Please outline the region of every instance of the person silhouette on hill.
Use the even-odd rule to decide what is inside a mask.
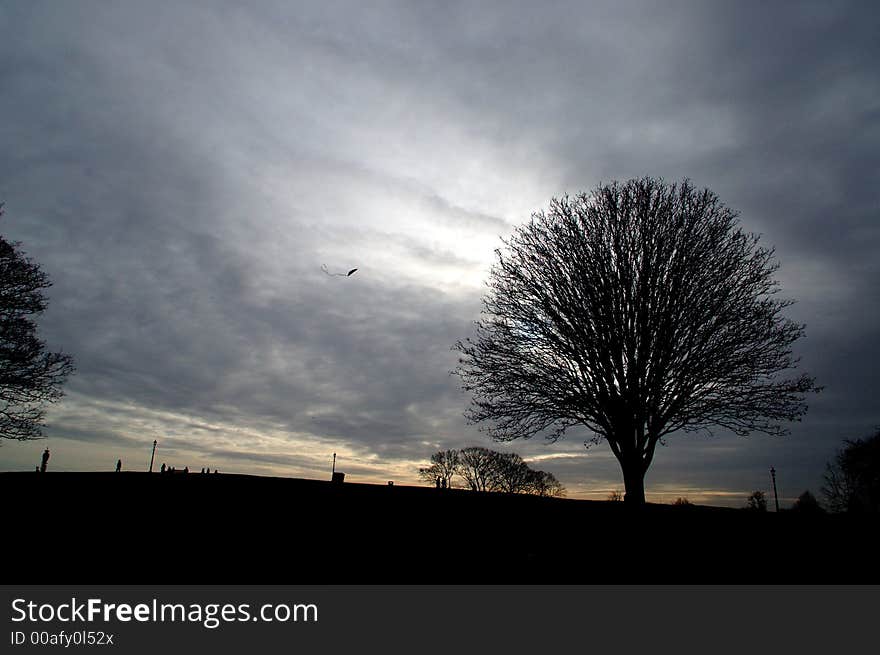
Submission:
[[[42,459],[40,468],[40,472],[42,473],[46,472],[48,461],[50,456],[50,452],[48,448],[46,448],[42,455]]]
[[[122,464],[121,459],[118,459],[116,466],[115,472],[120,472],[122,468]]]
[[[163,474],[166,472],[166,464],[164,463],[163,462],[160,469],[160,473]]]
[[[184,469],[183,473],[187,473],[189,472],[188,467],[187,465]]]

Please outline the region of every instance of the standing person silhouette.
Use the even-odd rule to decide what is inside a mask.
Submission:
[[[47,468],[47,464],[50,456],[50,452],[48,448],[46,448],[42,455],[42,459],[40,469],[40,473],[45,473]]]
[[[121,471],[122,467],[122,464],[121,459],[118,459],[115,470],[117,473]]]

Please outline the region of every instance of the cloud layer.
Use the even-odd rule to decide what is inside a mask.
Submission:
[[[649,174],[710,187],[777,251],[785,293],[799,300],[791,316],[807,324],[802,366],[827,387],[785,440],[671,437],[648,476],[648,491],[740,505],[752,489],[767,489],[769,466],[775,465],[789,497],[820,486],[822,470],[843,438],[862,436],[877,424],[880,228],[877,220],[880,131],[879,12],[863,4],[800,3],[796,6],[705,3],[314,3],[257,3],[77,3],[19,2],[1,8],[0,79],[0,198],[6,202],[3,233],[21,242],[56,282],[42,327],[49,344],[75,354],[78,370],[65,401],[51,410],[50,441],[82,469],[124,453],[146,458],[154,438],[177,464],[287,475],[324,476],[334,451],[358,479],[415,481],[415,470],[435,449],[487,443],[460,415],[468,400],[448,373],[456,361],[450,345],[468,335],[498,240],[555,196],[590,189],[600,182]],[[603,495],[622,484],[607,446],[585,450],[575,435],[553,446],[531,442],[504,446],[539,460],[577,495]],[[45,444],[5,444],[0,453],[5,468],[24,467]],[[352,278],[327,277],[319,267],[360,270]]]

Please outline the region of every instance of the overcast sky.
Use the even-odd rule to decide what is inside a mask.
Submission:
[[[6,202],[0,230],[34,257],[55,282],[40,328],[50,347],[74,354],[77,369],[64,400],[49,410],[46,441],[1,444],[0,470],[31,469],[47,445],[52,451],[49,470],[111,470],[120,456],[126,468],[145,469],[156,438],[158,463],[270,475],[327,478],[333,451],[351,481],[415,483],[418,468],[439,448],[480,445],[518,452],[561,479],[573,497],[601,498],[624,485],[607,443],[584,450],[582,433],[552,445],[536,440],[496,446],[461,416],[469,400],[449,372],[457,361],[451,345],[470,334],[498,241],[555,197],[591,189],[600,183],[648,175],[710,188],[777,252],[784,295],[799,300],[787,315],[806,324],[801,368],[827,387],[787,438],[675,435],[658,452],[647,478],[647,499],[667,503],[679,496],[713,504],[742,505],[751,490],[770,492],[768,469],[774,465],[785,503],[807,488],[818,494],[824,467],[844,439],[865,436],[880,423],[878,358],[880,329],[880,13],[873,3],[592,2],[46,2],[12,0],[0,5],[0,201]],[[350,278],[326,276],[322,263],[332,271],[360,270]]]

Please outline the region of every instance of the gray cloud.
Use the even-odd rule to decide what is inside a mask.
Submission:
[[[590,189],[601,181],[650,174],[673,180],[688,176],[740,211],[743,225],[777,247],[785,293],[799,300],[791,316],[808,324],[802,363],[827,389],[784,440],[672,437],[649,474],[649,489],[745,494],[763,484],[772,463],[792,488],[819,488],[823,466],[843,437],[861,436],[876,423],[878,312],[877,209],[880,81],[876,73],[878,12],[867,5],[814,3],[787,5],[679,3],[439,3],[315,3],[311,5],[210,3],[18,3],[0,8],[5,37],[0,46],[0,199],[5,200],[4,235],[20,240],[56,282],[42,327],[48,342],[75,354],[78,366],[67,401],[52,410],[52,433],[94,448],[133,448],[156,432],[184,453],[213,456],[242,470],[310,473],[336,445],[350,457],[351,469],[371,479],[402,475],[439,447],[487,444],[460,416],[467,400],[448,373],[456,361],[450,345],[468,334],[497,239],[557,195]],[[581,495],[616,487],[617,466],[602,445],[584,454],[580,433],[551,447],[536,441],[501,446],[529,456],[569,455],[539,462]],[[327,278],[323,265],[361,269],[353,278]]]

